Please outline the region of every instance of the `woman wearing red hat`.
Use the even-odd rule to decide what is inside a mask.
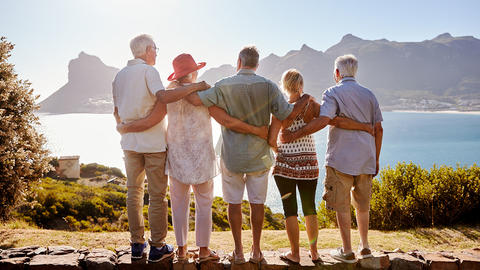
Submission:
[[[168,119],[167,138],[168,151],[167,158],[167,168],[170,180],[170,189],[173,223],[175,235],[178,247],[177,256],[179,260],[187,259],[187,236],[189,224],[190,196],[190,187],[192,187],[195,197],[195,222],[196,244],[200,249],[199,254],[199,261],[218,260],[219,256],[208,248],[212,229],[213,178],[219,174],[213,147],[211,121],[212,115],[221,125],[241,133],[250,133],[267,139],[268,127],[258,127],[252,126],[230,116],[221,108],[214,106],[208,108],[203,106],[194,106],[184,99],[176,102],[167,104]],[[173,60],[174,72],[167,78],[172,83],[166,88],[173,88],[194,83],[198,75],[198,70],[206,66],[205,62],[196,63],[190,54],[181,54]],[[122,132],[138,132],[147,129],[155,124],[155,109],[151,114],[145,118],[126,124],[122,124],[118,129]]]

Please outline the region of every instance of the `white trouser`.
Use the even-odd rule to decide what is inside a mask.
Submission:
[[[195,223],[196,245],[199,247],[208,247],[209,245],[212,228],[212,212],[213,190],[213,179],[200,184],[194,185],[185,184],[170,176],[170,190],[171,204],[173,224],[176,241],[178,246],[185,246],[187,243],[187,237],[189,226],[190,198],[190,186],[192,187],[195,199]]]

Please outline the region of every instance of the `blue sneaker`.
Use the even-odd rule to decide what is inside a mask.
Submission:
[[[131,259],[134,260],[142,259],[144,252],[145,248],[147,247],[147,243],[146,242],[144,243],[131,243]]]
[[[172,257],[174,254],[174,249],[172,245],[166,244],[160,248],[155,247],[151,245],[148,260],[150,262],[158,262],[165,259]]]

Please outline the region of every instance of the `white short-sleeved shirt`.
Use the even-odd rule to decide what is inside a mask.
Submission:
[[[146,117],[152,110],[156,101],[156,92],[165,90],[158,72],[154,67],[147,65],[145,61],[139,58],[128,61],[127,66],[118,72],[112,84],[113,88],[113,96],[114,106],[118,108],[118,112],[122,122],[127,123]],[[123,134],[121,140],[121,145],[122,149],[142,153],[153,153],[166,151],[166,121],[164,118],[161,122],[149,129],[142,132],[130,133]]]

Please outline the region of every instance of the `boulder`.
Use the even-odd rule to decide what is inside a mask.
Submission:
[[[66,246],[63,245],[59,246],[49,246],[48,249],[48,255],[62,255],[71,253],[76,252],[76,249],[70,246]]]
[[[29,264],[29,269],[32,270],[80,270],[81,268],[79,265],[79,253],[68,253],[70,254],[56,255],[40,255],[33,257]]]
[[[15,257],[13,258],[9,258],[0,260],[0,269],[5,270],[22,270],[26,268],[25,265],[29,260],[30,262],[30,257]]]
[[[415,257],[408,254],[402,253],[389,253],[388,255],[391,267],[391,270],[420,270],[424,269],[425,263],[425,262]]]
[[[109,250],[103,249],[94,249],[86,255],[81,254],[85,256],[83,260],[84,266],[85,264],[86,269],[105,270],[112,270],[115,268],[116,262],[116,254],[113,252]]]

